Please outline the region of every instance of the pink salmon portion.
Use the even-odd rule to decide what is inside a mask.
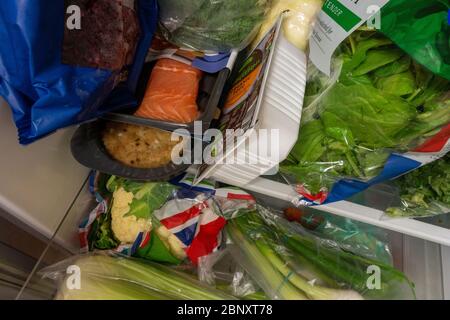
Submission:
[[[145,95],[141,105],[135,114],[137,116],[157,120],[180,123],[189,123],[195,121],[199,115],[197,100],[199,88],[199,84],[203,74],[201,71],[183,63],[169,59],[160,59],[153,69]]]

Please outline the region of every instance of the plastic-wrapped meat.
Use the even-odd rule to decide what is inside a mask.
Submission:
[[[125,50],[127,53],[125,62],[127,64],[131,64],[133,60],[136,49],[139,39],[140,33],[140,29],[139,20],[136,13],[134,9],[134,0],[128,0],[124,1],[123,11],[124,23],[124,38]],[[129,3],[127,6],[126,2],[128,1]]]
[[[66,9],[70,5],[75,5],[79,7],[81,12],[81,30],[76,29],[70,30],[65,22],[64,42],[63,47],[62,62],[67,64],[114,70],[120,70],[126,65],[131,63],[133,59],[140,33],[139,22],[134,6],[134,0],[65,0]],[[66,19],[71,16],[67,13]]]

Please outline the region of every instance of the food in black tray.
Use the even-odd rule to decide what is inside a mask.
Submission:
[[[102,141],[107,151],[113,158],[127,166],[135,168],[158,168],[168,165],[172,160],[172,152],[181,141],[181,138],[172,142],[172,134],[158,129],[116,122],[108,122],[106,125],[102,135]]]

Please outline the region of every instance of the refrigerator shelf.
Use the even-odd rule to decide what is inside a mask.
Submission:
[[[382,228],[450,247],[450,225],[447,229],[443,223],[441,227],[431,219],[413,219],[405,218],[397,219],[387,218],[384,214],[384,210],[388,207],[393,194],[379,188],[370,189],[366,192],[348,201],[343,201],[315,207],[317,209],[326,212],[369,224]],[[266,195],[276,199],[289,202],[294,204],[297,200],[298,196],[294,190],[288,185],[278,182],[262,178],[258,178],[244,188],[248,191]],[[363,204],[356,203],[363,202]]]
[[[398,232],[388,232],[390,246],[392,251],[395,267],[403,272],[415,283],[417,298],[422,299],[450,299],[450,279],[446,271],[450,265],[450,248],[432,242],[446,242],[438,236],[432,238],[433,228],[432,224],[427,229],[422,229],[422,237],[411,237]],[[85,183],[84,187],[74,200],[72,205],[68,211],[63,213],[59,226],[29,276],[16,299],[52,299],[57,289],[57,284],[41,277],[39,271],[46,266],[46,262],[53,251],[62,247],[66,249],[64,259],[79,253],[78,230],[77,225],[96,204],[90,193],[88,183]],[[331,206],[323,206],[316,209],[346,216],[353,214],[356,220],[368,222],[373,224],[377,223],[372,211],[379,211],[347,201]],[[258,203],[279,210],[290,205],[286,200],[269,197],[254,191]],[[420,227],[425,228],[426,222],[411,221],[410,224],[416,222],[415,229],[408,224],[396,228],[400,231],[419,234]],[[393,230],[393,226],[386,221],[378,221],[379,227]],[[36,284],[43,284],[50,287],[44,292],[35,292]],[[436,241],[424,241],[426,231],[431,233],[429,237]],[[255,189],[265,184],[257,181],[253,185]],[[289,191],[279,186],[278,192]],[[361,215],[356,212],[361,209],[365,212]],[[446,243],[450,242],[447,235]],[[287,197],[288,193],[283,195]]]

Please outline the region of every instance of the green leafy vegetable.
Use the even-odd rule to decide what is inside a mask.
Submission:
[[[392,150],[402,152],[414,148],[450,121],[450,82],[443,78],[434,75],[415,62],[387,38],[375,31],[360,29],[353,34],[342,44],[340,59],[343,65],[338,82],[330,85],[329,80],[317,74],[312,67],[311,79],[307,84],[303,122],[297,142],[288,158],[281,166],[281,172],[288,176],[288,180],[307,189],[310,193],[315,194],[330,188],[338,178],[356,178],[362,180],[368,180],[380,174]]]
[[[374,71],[373,75],[377,78],[386,77],[405,72],[409,70],[410,70],[411,65],[411,61],[412,62],[410,57],[406,55],[405,55],[399,60],[395,61],[392,63],[378,69]]]
[[[183,21],[180,27],[167,35],[170,41],[182,47],[188,47],[198,50],[227,51],[232,48],[240,48],[249,38],[253,34],[258,30],[257,28],[262,22],[265,16],[266,11],[270,2],[265,0],[222,0],[216,1],[204,0],[200,2],[195,0],[197,9]],[[186,6],[186,0],[173,1],[172,10],[178,10],[180,15],[184,14],[183,8]],[[189,0],[188,3],[193,1]]]
[[[387,94],[402,96],[409,95],[415,92],[416,88],[416,85],[414,77],[412,73],[408,71],[406,72],[394,74],[390,76],[380,78],[375,82],[375,86],[379,89]]]
[[[125,191],[133,194],[133,199],[130,205],[130,209],[124,217],[132,215],[139,219],[149,219],[154,211],[160,208],[166,202],[169,197],[176,189],[173,185],[166,183],[139,182],[111,176],[107,184],[107,188],[112,193],[122,187]]]
[[[375,70],[379,68],[387,65],[398,60],[403,56],[403,52],[399,49],[392,49],[390,48],[388,49],[370,50],[367,54],[365,61],[360,65],[352,72],[354,76],[360,76],[366,74]]]
[[[117,247],[119,243],[115,238],[111,229],[111,216],[109,211],[98,218],[98,226],[96,230],[95,236],[95,240],[93,243],[96,249],[104,250],[108,250],[113,249]]]
[[[394,207],[387,209],[387,214],[393,217],[412,217],[429,216],[446,213],[450,212],[450,155],[446,155],[445,157],[408,174],[395,181],[399,188],[403,207]]]
[[[328,112],[333,114],[338,118],[332,125],[338,128],[342,126],[351,131],[356,144],[372,149],[383,147],[390,147],[395,146],[394,135],[408,124],[415,115],[415,110],[409,103],[402,99],[382,92],[371,86],[357,84],[347,86],[337,83],[320,102],[324,111],[321,116],[323,118]]]

